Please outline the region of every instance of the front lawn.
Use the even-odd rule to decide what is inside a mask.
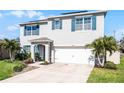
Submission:
[[[14,72],[13,68],[16,66],[24,65],[21,63],[23,62],[18,61],[10,62],[7,60],[0,60],[0,80],[2,80],[7,78],[13,76]]]
[[[121,62],[118,66],[117,64],[117,70],[113,70],[102,68],[97,68],[95,67],[91,73],[87,81],[89,83],[124,83],[124,57],[121,57],[120,63]]]

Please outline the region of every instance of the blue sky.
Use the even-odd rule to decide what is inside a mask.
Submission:
[[[19,37],[19,28],[18,24],[24,22],[30,21],[37,20],[45,18],[49,16],[58,15],[62,13],[75,11],[77,10],[50,10],[32,11],[34,10],[30,11],[17,11],[13,10],[11,11],[7,10],[5,11],[1,10],[0,13],[0,39],[7,38],[9,38],[10,39]],[[116,39],[118,39],[118,40],[123,36],[124,30],[124,10],[114,10],[112,11],[108,11],[108,12],[105,19],[105,34],[111,36],[109,35],[113,35],[113,32],[115,29],[116,33]]]

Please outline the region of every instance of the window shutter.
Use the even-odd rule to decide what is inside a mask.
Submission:
[[[93,16],[92,19],[92,30],[96,30],[96,16]]]
[[[54,19],[52,22],[52,30],[54,30]]]
[[[72,22],[71,25],[72,23],[71,27],[71,31],[74,32],[75,30],[75,17],[72,18]]]
[[[37,29],[39,29],[39,25],[37,25]]]
[[[62,19],[60,19],[60,29],[62,29]]]
[[[36,35],[39,35],[39,27],[41,26],[37,25],[36,26]]]
[[[24,36],[26,36],[26,25],[24,28]]]

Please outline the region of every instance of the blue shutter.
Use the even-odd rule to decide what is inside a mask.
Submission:
[[[96,16],[92,16],[92,30],[96,30]]]
[[[39,25],[37,25],[37,29],[39,29]]]
[[[39,27],[41,26],[37,25],[36,26],[36,31],[37,31],[36,35],[39,35]]]
[[[26,29],[27,27],[25,25],[24,30],[24,36],[26,36]]]
[[[62,19],[60,19],[60,29],[62,29]]]
[[[54,20],[52,20],[52,30],[54,30]]]
[[[71,31],[74,32],[75,30],[75,17],[72,18],[72,22],[71,25],[72,23],[71,27]]]

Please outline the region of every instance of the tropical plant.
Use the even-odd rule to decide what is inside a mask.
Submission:
[[[103,39],[104,51],[104,58],[106,63],[106,56],[108,51],[110,56],[111,56],[113,52],[117,51],[118,50],[118,46],[116,41],[115,38],[114,39],[111,35],[110,37],[105,36]]]
[[[17,52],[15,56],[15,59],[20,60],[25,60],[31,57],[31,53],[27,53],[23,48],[20,48],[20,51]]]
[[[20,51],[20,47],[16,40],[12,39],[13,40],[5,39],[4,38],[4,43],[3,44],[4,48],[8,50],[9,52],[9,56],[12,62],[15,58],[15,54],[19,49]]]
[[[118,49],[118,47],[115,39],[111,36],[109,37],[105,36],[101,38],[99,38],[97,39],[90,44],[86,45],[86,47],[93,48],[93,53],[95,54],[95,58],[98,60],[99,65],[103,67],[106,62],[106,57],[108,52],[110,55],[111,56],[113,52],[117,51]],[[102,61],[101,59],[102,57]]]

